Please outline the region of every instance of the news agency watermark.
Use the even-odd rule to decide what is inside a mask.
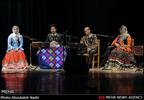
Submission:
[[[117,95],[108,96],[104,95],[106,96],[100,95],[102,96],[98,96],[98,100],[144,100],[144,99],[143,95],[128,95],[122,96],[124,95],[119,95],[115,96]]]

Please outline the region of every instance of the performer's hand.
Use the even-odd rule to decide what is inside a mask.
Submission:
[[[83,44],[83,41],[80,41],[81,44]]]
[[[115,46],[117,47],[121,46],[117,43],[115,43]]]
[[[51,43],[50,41],[50,46],[53,46],[58,45],[58,42],[54,41],[52,41]]]
[[[17,51],[20,49],[18,48],[14,49]]]
[[[56,44],[57,42],[56,41],[52,41],[51,44]]]
[[[57,44],[59,43],[55,41],[54,40],[54,44],[58,45]]]
[[[41,50],[41,47],[38,47],[39,50]]]
[[[87,47],[87,52],[88,52],[92,49],[90,47]]]

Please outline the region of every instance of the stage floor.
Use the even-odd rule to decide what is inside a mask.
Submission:
[[[113,67],[110,69],[105,69],[102,67],[99,68],[95,67],[95,69],[93,69],[89,68],[89,72],[102,73],[134,73],[135,74],[136,73],[143,74],[143,69],[137,68],[128,68],[122,69]],[[63,69],[41,69],[40,66],[32,66],[27,69],[8,69],[2,68],[2,73],[20,73],[35,72],[65,72],[65,70]]]
[[[24,73],[2,73],[0,79],[0,83],[1,94],[42,94],[49,95],[78,94],[105,94],[116,94],[125,95],[140,94],[144,94],[144,77],[143,72],[139,71],[135,72],[135,70],[131,72],[129,71],[122,71],[116,72],[109,70],[104,70],[98,69],[92,70],[90,69],[88,74],[74,74],[66,75],[64,70],[63,69],[57,70],[51,69],[53,70],[47,69],[39,69],[39,67],[33,67],[28,71]]]

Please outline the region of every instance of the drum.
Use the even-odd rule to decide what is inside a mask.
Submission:
[[[40,68],[44,69],[47,68],[45,69],[53,68],[58,69],[63,68],[67,53],[66,54],[66,50],[64,46],[59,46],[61,47],[52,47],[44,48],[40,50],[39,50],[37,54]]]

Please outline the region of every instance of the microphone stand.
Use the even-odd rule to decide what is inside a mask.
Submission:
[[[98,36],[108,38],[108,42],[107,44],[109,47],[110,44],[109,38],[110,40],[110,38],[114,38],[114,36],[103,35],[101,34],[96,34],[96,36]]]
[[[72,38],[75,39],[79,38],[78,37],[70,35],[66,35],[66,37],[67,37],[69,42],[73,41],[72,40]]]
[[[32,41],[34,40],[38,40],[33,38],[32,38],[28,36],[23,35],[23,37],[24,37],[30,40],[30,48],[29,46],[30,50],[29,56],[30,56],[29,62],[30,62],[29,68],[32,68]]]
[[[71,44],[72,40],[72,37],[74,39],[78,39],[78,37],[77,36],[67,35],[67,32],[64,33],[65,41],[66,42],[65,45],[68,45],[69,41]]]
[[[109,39],[110,40],[112,38],[114,38],[114,36],[104,35],[100,34],[96,34],[96,36],[98,36],[103,37],[108,39],[107,43],[107,47],[106,51],[103,56],[104,57],[105,57],[103,61],[100,65],[101,66],[104,62],[106,60],[106,56],[109,57],[109,53],[110,47],[109,49],[110,43]],[[107,57],[107,59],[108,59],[108,58]]]

